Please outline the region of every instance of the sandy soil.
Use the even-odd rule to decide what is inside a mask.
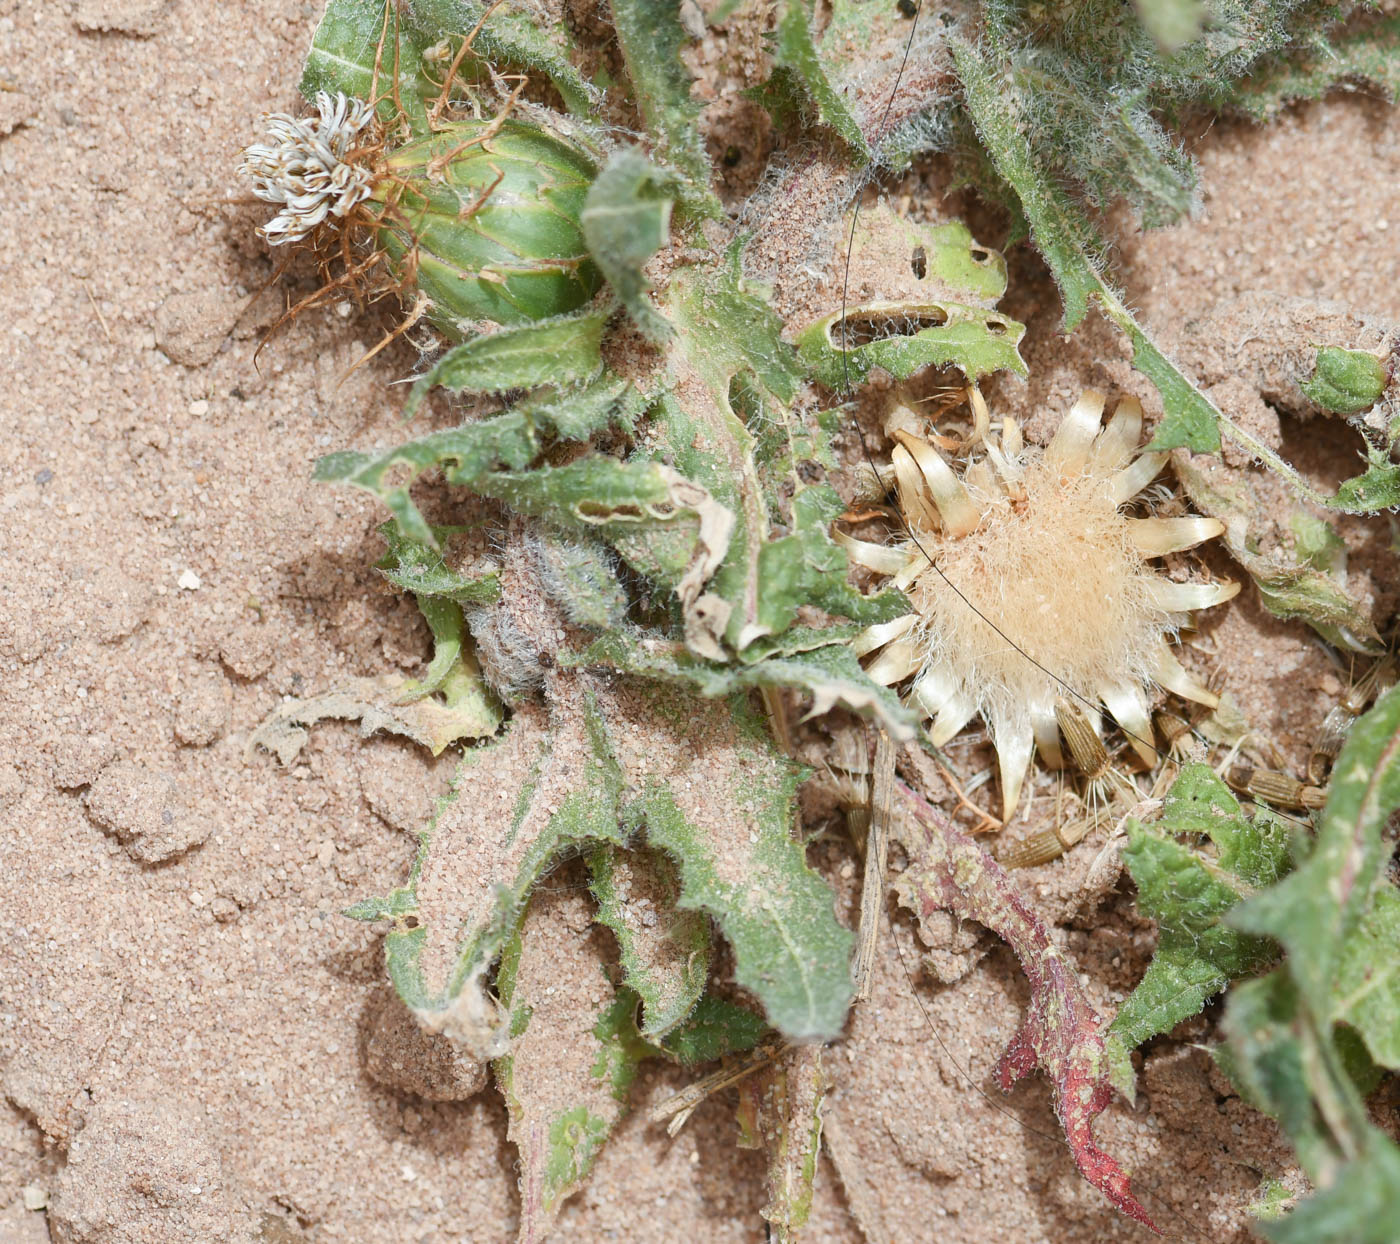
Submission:
[[[79,0],[78,4],[0,3],[0,388],[6,435],[0,446],[0,877],[0,1241],[504,1241],[515,1229],[514,1171],[502,1104],[477,1073],[421,1042],[386,989],[377,934],[336,912],[404,878],[417,824],[447,773],[406,746],[323,725],[290,767],[244,751],[249,731],[285,696],[421,662],[427,638],[412,608],[375,579],[375,508],[309,482],[310,463],[327,449],[392,443],[409,351],[392,349],[338,383],[382,329],[348,307],[307,316],[253,357],[279,303],[254,296],[273,272],[249,209],[229,208],[235,156],[265,110],[288,107],[319,5],[292,0],[198,6],[185,0]],[[1077,1180],[1036,1077],[1001,1100],[987,1075],[1023,1010],[1025,989],[1005,951],[977,954],[957,985],[909,984],[919,953],[902,919],[885,945],[874,1000],[828,1057],[837,1074],[827,1133],[846,1180],[824,1159],[809,1239],[838,1241],[931,1238],[959,1242],[1147,1240]],[[1233,366],[1205,358],[1245,293],[1334,300],[1389,325],[1400,321],[1400,147],[1386,139],[1394,113],[1354,95],[1292,111],[1268,129],[1220,123],[1196,141],[1208,188],[1204,221],[1129,241],[1118,268],[1134,304],[1191,367]],[[1208,1017],[1152,1047],[1137,1110],[1116,1104],[1099,1127],[1172,1239],[1243,1239],[1241,1204],[1288,1160],[1272,1127],[1247,1111],[1195,1046]],[[762,1240],[762,1158],[734,1147],[733,1098],[705,1104],[674,1142],[634,1112],[560,1222],[566,1239]],[[1344,676],[1304,628],[1274,622],[1247,592],[1206,631],[1213,661],[1250,717],[1297,766]],[[1001,409],[1061,411],[1086,383],[1150,394],[1107,329],[1092,324],[1067,347],[1056,335],[1057,299],[1034,258],[1018,254],[1006,311],[1028,322],[1032,384],[995,386]],[[1120,892],[1093,914],[1079,910],[1085,858],[1077,853],[1031,876],[1031,888],[1060,920],[1093,1002],[1110,1013],[1145,964],[1152,933]],[[1220,392],[1272,426],[1289,457],[1321,481],[1352,471],[1356,438],[1337,421],[1281,419],[1249,385]],[[1385,519],[1345,523],[1355,590],[1394,610],[1389,527]],[[853,906],[850,850],[831,839],[813,849]],[[634,1093],[641,1108],[683,1082],[681,1073],[648,1065]],[[933,165],[916,189],[933,211],[946,212]]]

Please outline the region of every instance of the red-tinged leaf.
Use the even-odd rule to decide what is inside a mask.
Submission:
[[[1095,1145],[1092,1124],[1113,1097],[1099,1018],[1082,991],[1072,964],[1051,938],[1045,924],[1008,873],[970,838],[959,832],[915,791],[897,782],[902,814],[893,817],[893,830],[912,860],[896,886],[899,901],[923,920],[942,910],[979,922],[1000,936],[1014,950],[1031,987],[1031,1005],[1023,1026],[999,1061],[995,1073],[1003,1091],[1041,1065],[1053,1084],[1055,1109],[1079,1172],[1125,1214],[1154,1231],[1158,1230],[1132,1193],[1128,1177],[1114,1159]]]

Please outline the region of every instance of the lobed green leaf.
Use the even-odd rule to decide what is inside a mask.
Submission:
[[[428,370],[415,381],[405,408],[405,418],[413,417],[430,388],[440,386],[454,393],[497,393],[546,385],[562,387],[596,378],[602,370],[601,341],[607,317],[603,312],[591,311],[507,327],[472,337],[449,348]]]
[[[1138,888],[1138,908],[1158,923],[1158,943],[1147,972],[1119,1009],[1106,1035],[1105,1047],[1114,1086],[1131,1101],[1136,1090],[1129,1055],[1139,1045],[1201,1011],[1208,999],[1238,978],[1254,973],[1278,957],[1274,941],[1244,934],[1226,924],[1225,916],[1256,887],[1272,883],[1288,867],[1289,845],[1281,824],[1264,812],[1251,821],[1243,813],[1237,800],[1207,765],[1186,765],[1166,796],[1160,825],[1149,828],[1131,822],[1124,859]],[[1218,850],[1214,859],[1178,841],[1173,835],[1207,835]]]
[[[634,847],[626,851],[604,844],[590,853],[588,860],[592,892],[597,904],[596,919],[612,931],[618,943],[625,984],[641,999],[643,1019],[639,1032],[653,1042],[674,1030],[692,1014],[706,988],[713,956],[709,922],[701,913],[677,908],[680,885],[673,862],[666,856]]]
[[[501,1005],[510,1012],[510,1049],[493,1064],[508,1110],[508,1133],[520,1155],[521,1239],[543,1239],[563,1202],[584,1182],[605,1142],[628,1111],[628,1093],[641,1062],[657,1052],[636,1030],[637,997],[624,987],[614,992],[596,947],[570,933],[569,926],[582,912],[559,910],[578,905],[576,896],[541,895],[532,901],[504,953],[498,984]],[[600,1012],[596,999],[601,994],[606,1000]]]
[[[679,18],[680,0],[610,0],[613,24],[644,124],[656,142],[657,156],[681,173],[680,198],[689,213],[700,218],[718,218],[723,212],[712,190],[710,164],[696,119],[702,109],[691,97],[691,78],[679,55],[687,40]]]
[[[631,427],[643,401],[631,383],[605,374],[585,386],[536,393],[499,416],[424,436],[385,452],[340,451],[318,459],[312,478],[317,481],[343,484],[368,491],[386,505],[405,537],[432,548],[436,545],[434,534],[410,497],[410,486],[425,471],[441,467],[449,484],[473,486],[486,475],[501,468],[522,469],[535,459],[550,435],[578,441],[609,426]]]
[[[849,959],[853,938],[835,919],[832,892],[806,864],[803,846],[793,835],[798,767],[775,751],[766,730],[739,698],[729,701],[696,701],[687,709],[685,764],[670,771],[653,754],[630,774],[639,791],[635,813],[645,825],[648,841],[677,861],[681,883],[680,908],[708,913],[734,949],[735,979],[761,1001],[770,1024],[794,1040],[827,1040],[841,1031],[851,993]],[[631,695],[630,720],[657,736],[678,705],[675,695],[652,687]]]
[[[997,311],[949,302],[883,302],[848,308],[844,318],[839,311],[812,323],[798,338],[798,349],[813,378],[834,391],[844,392],[863,383],[877,366],[900,381],[927,367],[957,367],[971,383],[1003,369],[1024,376],[1027,370],[1018,350],[1026,329]],[[863,344],[853,344],[867,334],[876,338]]]

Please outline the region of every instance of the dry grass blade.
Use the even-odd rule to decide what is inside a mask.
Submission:
[[[772,1062],[788,1047],[786,1042],[775,1038],[763,1043],[741,1058],[696,1081],[652,1107],[648,1114],[648,1121],[654,1124],[670,1120],[667,1130],[672,1137],[678,1132],[694,1109],[709,1096],[742,1080],[749,1075]]]
[[[887,733],[881,729],[877,736],[871,793],[870,824],[866,847],[857,953],[853,965],[854,1001],[861,1002],[869,998],[883,905],[890,827],[892,818],[895,768],[895,745]]]

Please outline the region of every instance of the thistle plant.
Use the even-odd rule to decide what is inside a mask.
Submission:
[[[795,1239],[810,1207],[826,1080],[819,1044],[840,1037],[852,999],[852,940],[796,829],[804,719],[861,717],[893,741],[937,748],[980,708],[998,733],[1006,809],[1014,808],[1034,741],[1055,752],[1051,682],[1104,704],[1153,764],[1147,688],[1212,699],[1164,647],[1180,613],[1229,599],[1234,587],[1165,583],[1144,560],[1220,534],[1223,517],[1127,518],[1118,511],[1162,469],[1171,446],[1217,449],[1224,420],[1145,336],[1110,287],[1081,208],[1125,195],[1150,223],[1191,209],[1194,173],[1159,124],[1171,107],[1234,99],[1241,74],[1333,20],[1308,6],[1210,7],[1203,27],[1142,22],[1122,6],[1090,6],[1112,29],[1100,37],[1066,6],[962,5],[916,41],[910,71],[892,84],[866,68],[909,37],[900,12],[839,0],[821,40],[799,0],[777,4],[761,98],[784,138],[817,152],[771,178],[767,208],[814,202],[834,222],[871,176],[896,177],[919,150],[955,151],[963,173],[1011,203],[1062,286],[1070,329],[1095,301],[1133,340],[1136,364],[1163,394],[1166,417],[1139,457],[1140,410],[1130,398],[1100,431],[1101,401],[1085,399],[1044,452],[1023,447],[1014,423],[990,432],[977,381],[1000,370],[1023,375],[1022,327],[998,310],[1006,263],[957,222],[925,227],[878,209],[851,238],[852,251],[894,249],[903,283],[790,325],[748,263],[755,244],[722,209],[681,52],[688,38],[675,5],[613,0],[609,13],[624,73],[604,102],[565,26],[464,0],[330,0],[302,76],[314,117],[277,117],[243,163],[258,193],[279,209],[264,235],[341,255],[347,279],[390,287],[441,332],[410,393],[410,414],[435,390],[477,396],[480,415],[372,453],[345,448],[317,463],[316,479],[373,494],[387,508],[385,577],[415,596],[433,634],[434,654],[421,678],[360,683],[279,711],[258,739],[288,757],[318,716],[350,716],[441,749],[468,740],[450,793],[436,811],[405,884],[348,912],[384,927],[387,973],[421,1022],[495,1068],[520,1156],[523,1239],[542,1237],[625,1113],[639,1063],[657,1057],[688,1066],[744,1051],[766,1088],[748,1093],[745,1117],[770,1147],[770,1220],[781,1239]],[[1165,905],[1162,968],[1108,1044],[1075,972],[1012,877],[911,788],[880,810],[910,857],[896,894],[923,927],[940,911],[981,922],[1009,942],[1032,982],[1026,1021],[998,1067],[1002,1085],[1042,1068],[1078,1170],[1118,1208],[1151,1225],[1124,1172],[1092,1134],[1115,1089],[1131,1093],[1130,1048],[1161,1028],[1145,1017],[1179,946]],[[956,479],[923,426],[894,428],[893,486],[911,539],[863,545],[832,528],[854,500],[832,485],[851,390],[879,374],[912,383],[935,368],[968,395],[981,460]],[[1111,586],[1122,624],[1074,667],[1030,673],[1012,657],[990,655],[986,629],[1062,666],[1036,630],[1034,558],[1090,537],[1122,572]],[[557,898],[538,882],[567,859],[587,867],[592,919],[612,931],[617,959],[546,949]],[[1013,590],[978,595],[977,625],[940,594],[918,539],[972,557],[958,577],[1002,574]],[[1268,912],[1199,976],[1199,998],[1271,960]],[[1287,870],[1275,838],[1220,862],[1241,879],[1219,908]],[[473,503],[474,526],[433,525],[420,507],[422,482],[432,475]],[[1378,457],[1352,508],[1369,507],[1394,481]],[[863,591],[850,572],[862,561],[893,582]],[[1124,63],[1105,79],[1093,71],[1110,46]],[[890,688],[912,677],[908,705]]]

